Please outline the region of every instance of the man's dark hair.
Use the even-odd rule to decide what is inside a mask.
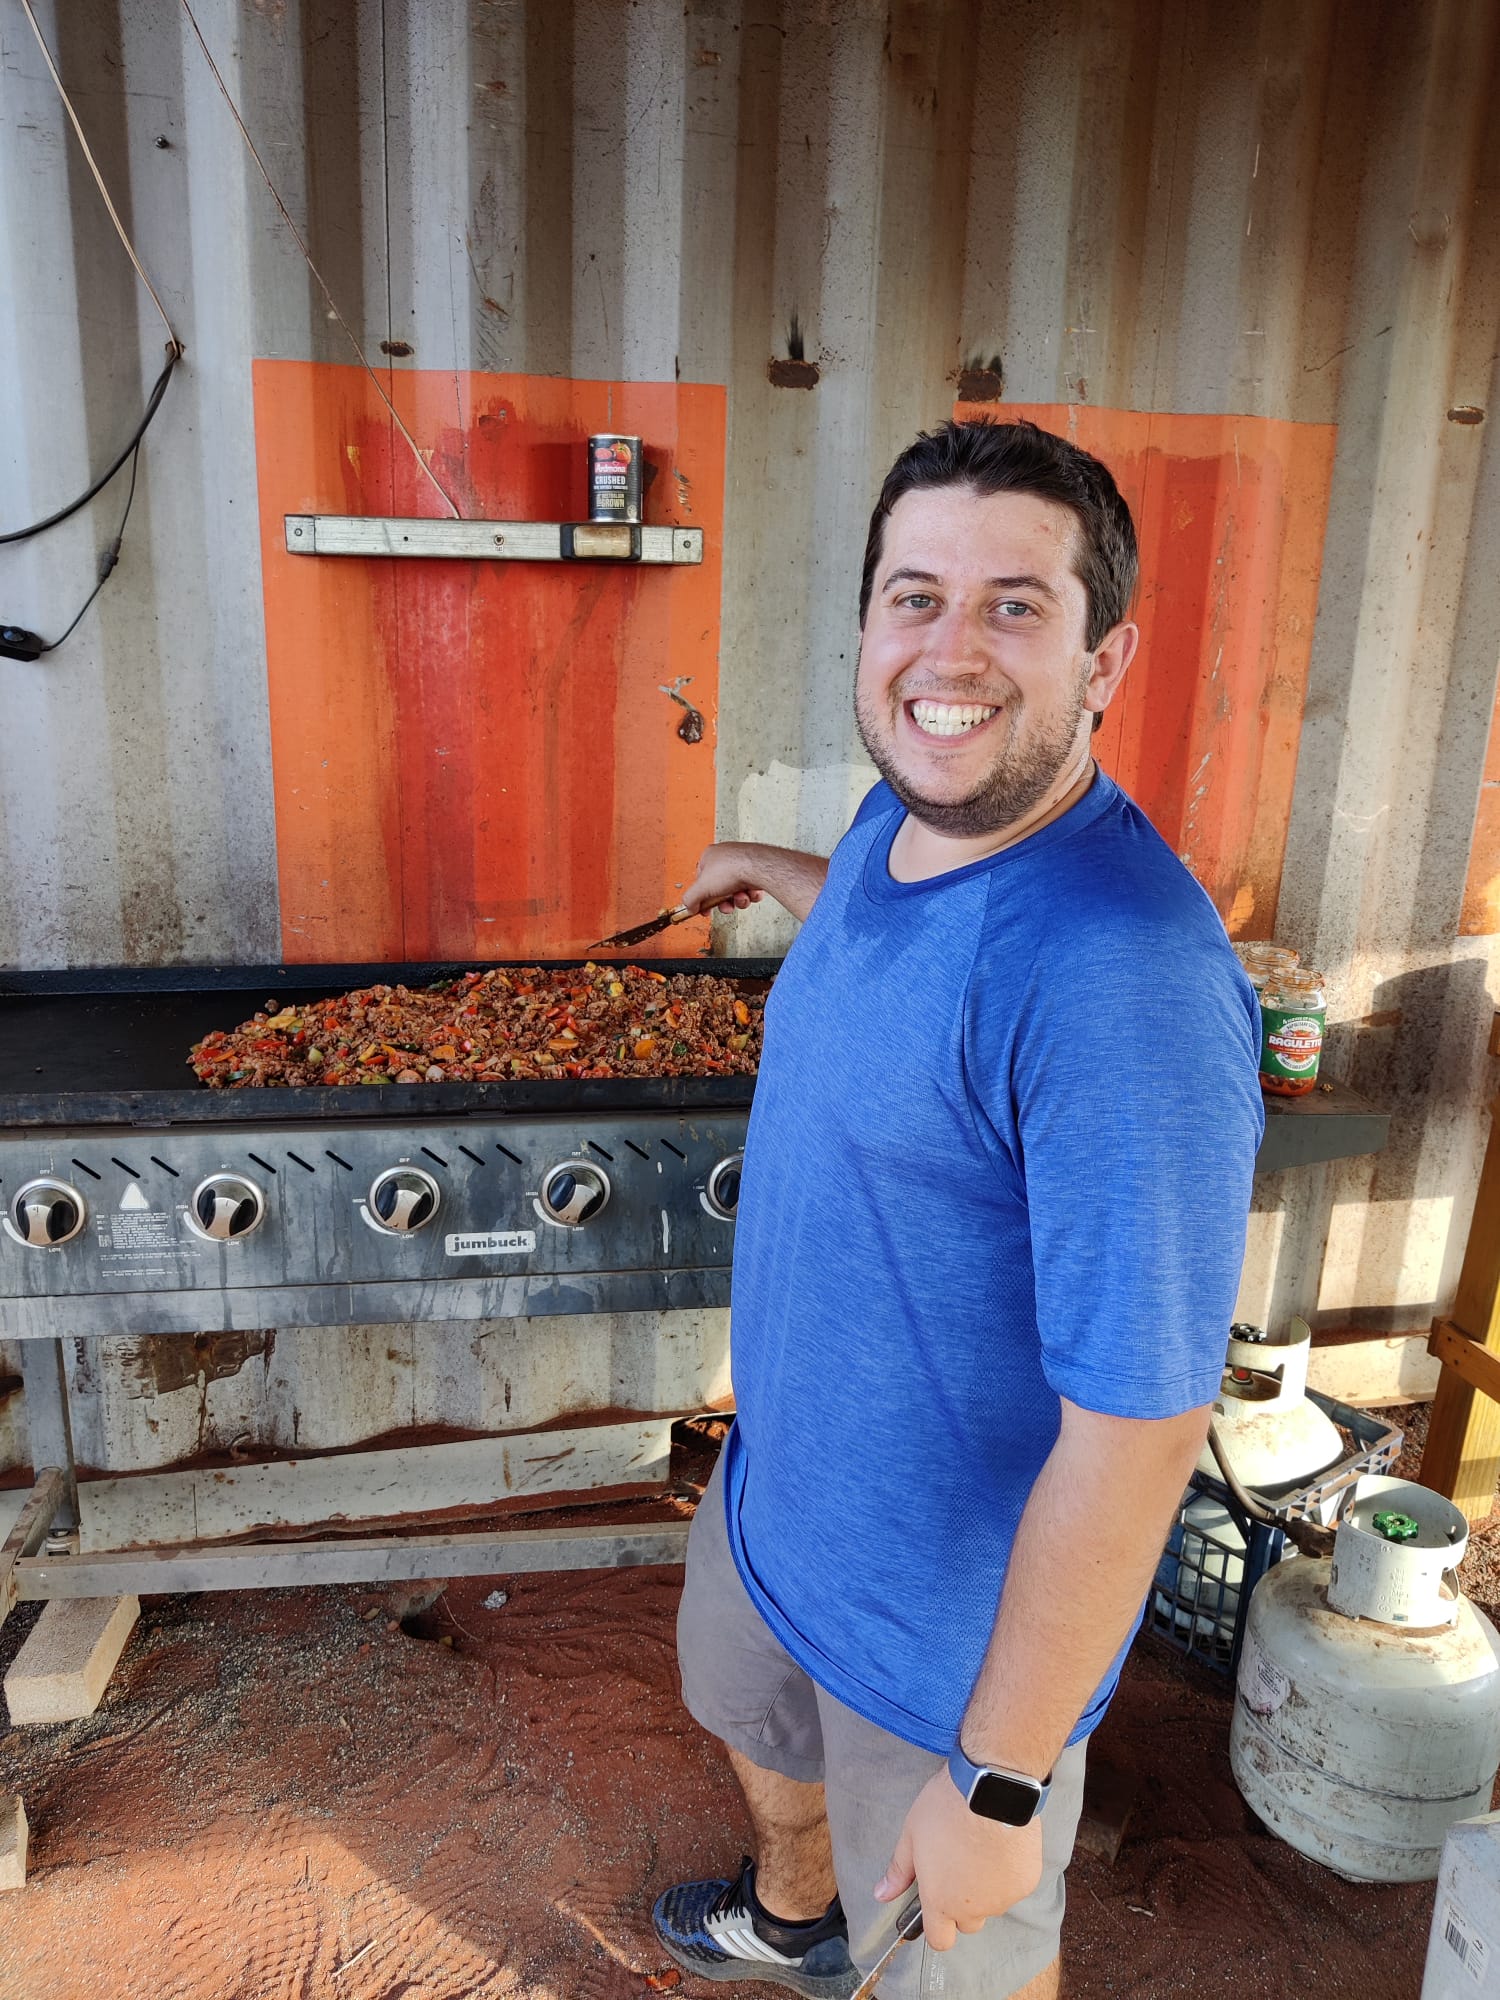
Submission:
[[[1004,423],[984,419],[960,423],[950,421],[918,437],[896,460],[885,480],[871,519],[863,566],[859,616],[863,628],[882,551],[885,521],[900,498],[914,489],[966,486],[983,495],[1011,492],[1030,494],[1068,508],[1080,528],[1074,567],[1088,599],[1085,647],[1091,653],[1127,612],[1138,574],[1138,549],[1132,518],[1109,470],[1097,459],[1065,439],[1024,420]]]

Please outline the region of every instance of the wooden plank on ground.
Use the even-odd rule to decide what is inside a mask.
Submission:
[[[5,1676],[4,1691],[13,1725],[47,1724],[79,1719],[94,1713],[140,1613],[139,1598],[132,1596],[62,1599],[48,1603]]]
[[[17,1796],[0,1793],[0,1891],[20,1889],[25,1885],[29,1828],[22,1800]]]

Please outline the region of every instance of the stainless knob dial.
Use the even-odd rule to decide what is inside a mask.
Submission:
[[[743,1165],[743,1153],[736,1153],[719,1161],[710,1172],[704,1190],[706,1203],[711,1212],[722,1219],[734,1220],[740,1196]]]
[[[568,1161],[554,1166],[544,1175],[538,1199],[543,1214],[552,1222],[569,1227],[579,1227],[595,1218],[608,1202],[611,1192],[609,1179],[602,1169],[588,1162]]]
[[[28,1247],[55,1248],[77,1236],[84,1226],[88,1212],[83,1196],[71,1185],[49,1176],[41,1176],[23,1185],[10,1200],[7,1216],[17,1237]]]
[[[265,1218],[265,1201],[261,1190],[256,1183],[236,1173],[221,1171],[206,1177],[195,1189],[188,1205],[187,1219],[195,1234],[213,1242],[227,1242],[245,1237],[258,1228]]]
[[[402,1234],[414,1232],[429,1223],[437,1214],[441,1199],[441,1191],[434,1178],[424,1170],[411,1167],[385,1169],[373,1182],[368,1197],[369,1212],[376,1225],[389,1233]]]

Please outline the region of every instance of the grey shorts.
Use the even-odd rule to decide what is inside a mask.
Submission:
[[[685,1705],[702,1726],[757,1766],[806,1782],[823,1782],[838,1886],[849,1928],[851,1954],[862,1972],[868,1971],[892,1936],[892,1908],[874,1901],[873,1891],[892,1855],[907,1809],[944,1760],[877,1727],[819,1688],[788,1655],[760,1616],[742,1585],[727,1542],[721,1472],[717,1468],[692,1523],[678,1626],[679,1659]],[[881,1983],[881,2000],[998,2000],[1021,1990],[1057,1957],[1064,1904],[1064,1872],[1070,1860],[1082,1799],[1086,1744],[1078,1743],[1059,1758],[1043,1817],[1044,1871],[1038,1890],[975,1935],[960,1934],[952,1950],[938,1954],[923,1944],[905,1947]]]

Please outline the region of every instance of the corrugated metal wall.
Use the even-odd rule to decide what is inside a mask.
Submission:
[[[866,781],[849,714],[856,572],[872,490],[909,435],[953,408],[960,369],[998,365],[1007,400],[1336,424],[1338,443],[1277,929],[1330,972],[1333,1066],[1395,1113],[1385,1155],[1262,1183],[1243,1308],[1383,1327],[1418,1326],[1452,1291],[1483,1134],[1494,943],[1458,931],[1500,652],[1500,473],[1494,424],[1449,417],[1491,407],[1499,346],[1500,12],[1493,0],[1224,0],[632,0],[193,0],[203,30],[328,281],[367,349],[409,342],[412,368],[721,383],[729,392],[717,789],[721,833],[827,847]],[[274,959],[280,944],[251,396],[253,358],[352,359],[239,140],[179,7],[73,0],[38,9],[80,114],[188,352],[148,445],[123,565],[66,651],[34,668],[0,663],[0,960],[20,964]],[[160,363],[161,328],[116,244],[17,5],[0,4],[0,529],[51,510],[127,430]],[[334,1443],[407,1422],[492,1423],[459,1334],[423,1331],[451,1368],[362,1364],[324,1433]],[[81,602],[121,497],[111,492],[80,520],[0,556],[0,614],[51,635]],[[140,1390],[104,1361],[79,1394],[92,1463],[158,1463],[216,1440],[210,1385],[155,1396],[145,1425],[110,1415]],[[222,1427],[280,1442],[285,1409],[326,1405],[330,1342],[286,1332],[276,1346],[278,1376],[229,1391]],[[733,927],[731,949],[777,948],[786,931],[764,905]],[[802,344],[816,387],[778,386],[767,367]],[[550,1325],[544,1337],[589,1352],[590,1329]]]

